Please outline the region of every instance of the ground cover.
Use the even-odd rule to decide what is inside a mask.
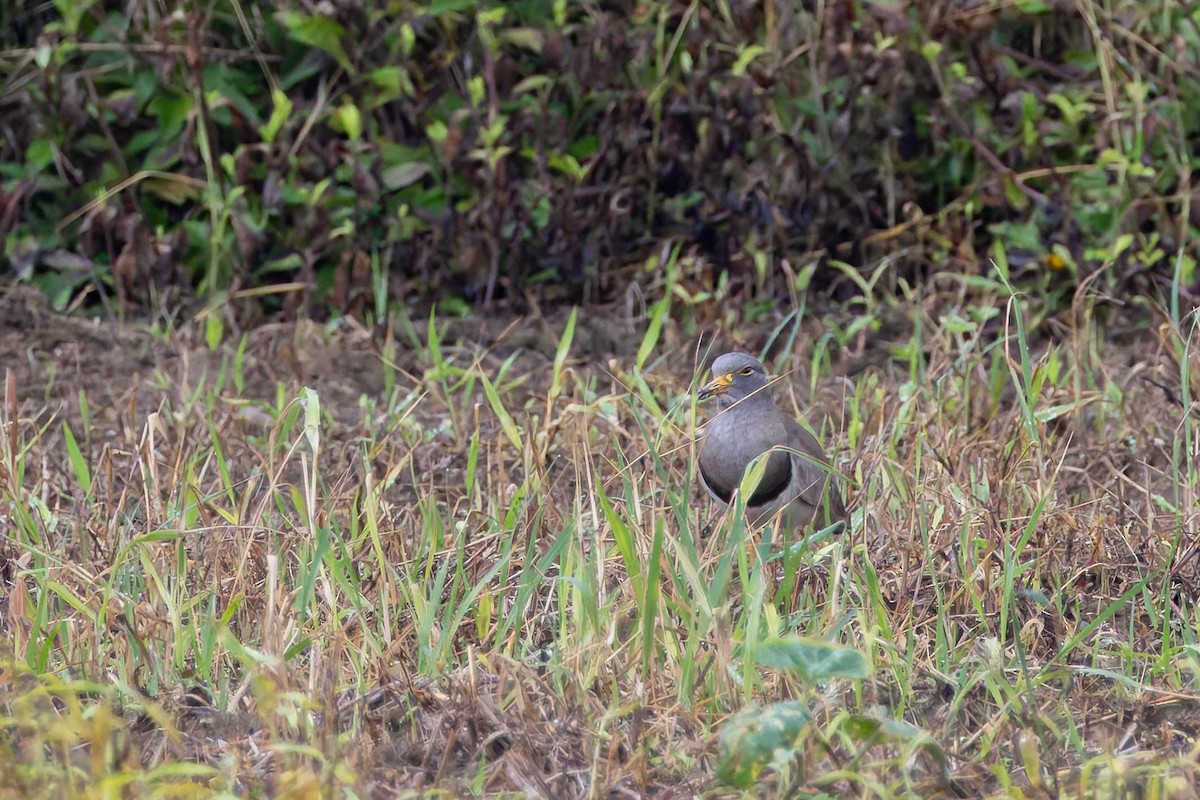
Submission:
[[[758,796],[1194,797],[1197,706],[1195,349],[1189,327],[1147,302],[1130,303],[1102,330],[1100,299],[1078,295],[1074,317],[1043,317],[995,274],[988,290],[964,284],[850,315],[843,309],[783,312],[698,333],[661,303],[639,317],[617,309],[508,319],[395,317],[390,332],[368,331],[351,321],[264,326],[214,344],[203,321],[168,332],[59,317],[35,291],[9,291],[0,321],[4,365],[0,627],[0,792],[5,796],[395,796],[512,793],[543,797],[736,795],[739,774]],[[738,346],[766,356],[783,406],[803,411],[844,475],[853,521],[848,534],[766,547],[705,501],[691,470],[695,378],[710,353]],[[769,769],[730,738],[733,714],[783,701],[805,716],[787,730],[787,757]],[[795,635],[859,652],[869,675],[827,674],[816,681],[765,656]]]

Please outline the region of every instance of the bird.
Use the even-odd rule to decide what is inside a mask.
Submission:
[[[757,528],[774,519],[780,511],[787,509],[781,518],[785,527],[796,530],[818,522],[824,527],[847,519],[846,508],[832,476],[832,467],[815,438],[796,419],[780,410],[770,392],[768,377],[761,362],[747,353],[729,352],[714,359],[711,380],[698,391],[698,399],[716,398],[719,412],[707,421],[698,460],[700,478],[708,494],[722,505],[729,506],[748,466],[760,455],[772,451],[760,481],[745,503],[748,522]]]

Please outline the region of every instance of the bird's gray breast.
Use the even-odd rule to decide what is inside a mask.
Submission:
[[[787,429],[774,421],[739,419],[738,407],[713,418],[708,424],[699,459],[701,477],[710,493],[720,501],[728,504],[742,479],[746,468],[755,458],[775,447],[787,446]],[[759,484],[747,501],[747,506],[754,507],[772,503],[786,491],[792,479],[792,457],[788,451],[780,449],[772,453]]]

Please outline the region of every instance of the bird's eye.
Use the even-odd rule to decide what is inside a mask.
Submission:
[[[753,368],[747,367],[739,370],[739,374],[743,376],[749,376],[753,374]]]

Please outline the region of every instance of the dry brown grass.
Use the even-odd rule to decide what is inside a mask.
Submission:
[[[657,336],[638,329],[598,356],[582,321],[569,350],[560,348],[566,319],[400,325],[393,346],[350,324],[275,326],[210,353],[180,333],[169,342],[128,329],[117,335],[39,311],[0,317],[0,351],[9,357],[0,480],[3,489],[0,795],[93,797],[118,784],[141,796],[182,792],[279,796],[521,793],[541,797],[720,795],[718,732],[747,703],[799,700],[811,715],[786,769],[762,773],[760,795],[1194,797],[1196,713],[1196,442],[1189,382],[1197,360],[1188,335],[1160,319],[1137,320],[1118,338],[1087,321],[1042,323],[1021,348],[1013,310],[995,295],[939,295],[887,312],[894,323],[857,338],[848,319],[781,319],[772,344],[760,325],[727,331],[725,339],[760,350],[785,378],[778,392],[804,409],[846,476],[855,517],[850,533],[788,549],[762,548],[703,501],[688,472],[696,342],[670,321]],[[755,649],[787,632],[853,646],[873,668],[868,679],[811,682],[755,662]]]

